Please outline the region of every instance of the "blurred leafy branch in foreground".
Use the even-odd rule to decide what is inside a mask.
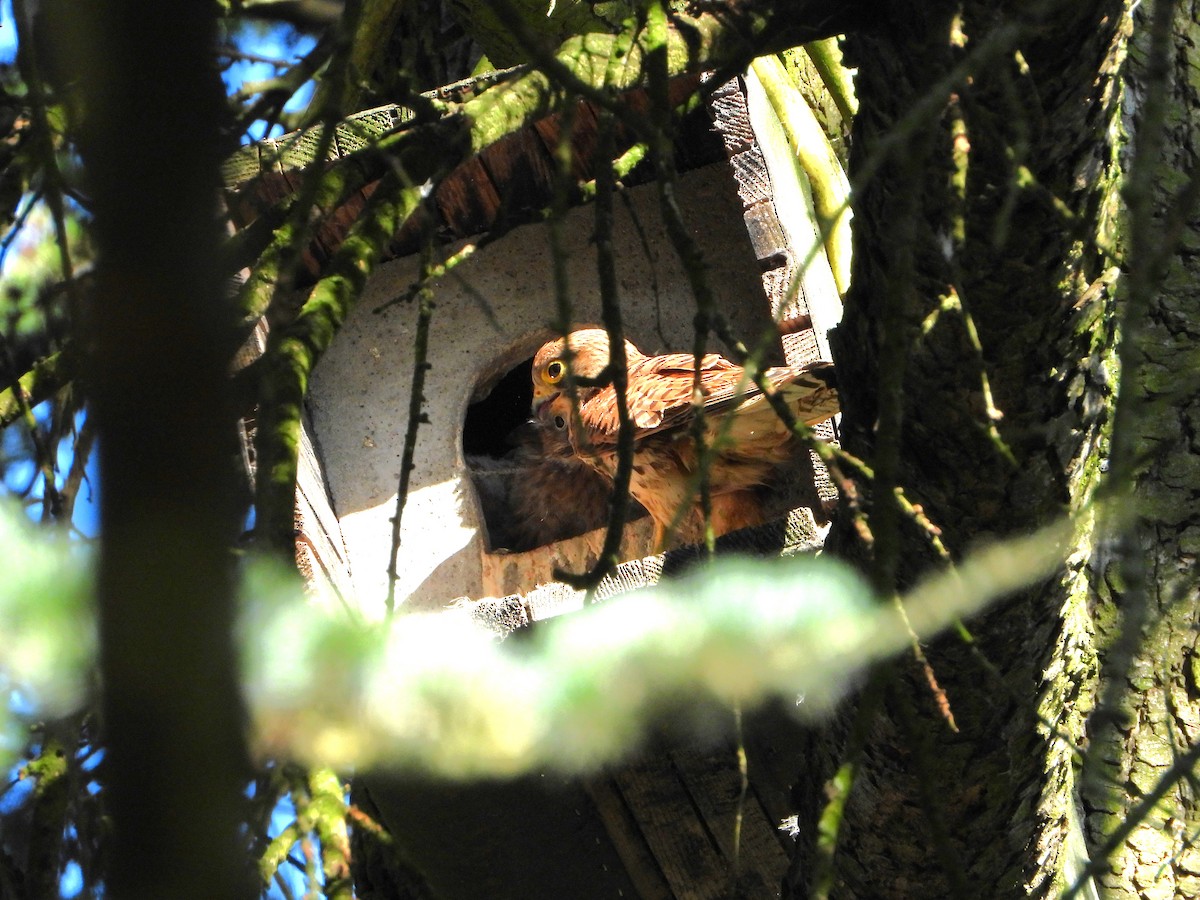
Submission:
[[[465,608],[403,618],[368,628],[302,601],[295,575],[264,561],[249,561],[244,570],[241,630],[244,682],[260,752],[322,765],[413,767],[452,777],[511,775],[542,767],[587,772],[624,754],[664,707],[684,708],[695,727],[712,728],[734,704],[751,707],[773,696],[794,700],[797,715],[819,716],[858,682],[865,669],[929,637],[996,600],[1050,575],[1060,567],[1071,526],[1064,521],[1032,535],[999,543],[970,555],[957,568],[929,577],[896,604],[879,602],[851,568],[832,560],[801,557],[770,560],[722,558],[669,582],[539,625],[532,641],[500,641],[473,621]],[[39,714],[64,715],[85,702],[95,644],[86,553],[33,528],[13,505],[0,506],[0,543],[6,568],[20,559],[20,576],[0,585],[0,631],[9,637],[0,649],[0,680],[30,697]],[[5,752],[14,752],[12,711],[7,711]]]

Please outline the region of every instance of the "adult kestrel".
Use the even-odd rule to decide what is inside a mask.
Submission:
[[[634,454],[629,493],[645,507],[655,522],[655,542],[659,550],[673,544],[695,543],[703,538],[703,521],[699,507],[698,450],[691,426],[694,420],[695,357],[687,352],[648,357],[626,340],[627,376],[626,400],[634,432]],[[704,443],[715,452],[707,473],[713,532],[718,535],[765,521],[759,491],[797,449],[793,435],[777,416],[763,393],[745,374],[743,368],[714,353],[704,355],[699,364],[701,404],[705,414]],[[575,378],[598,378],[610,361],[610,343],[604,329],[585,328],[569,334],[570,356],[564,339],[548,342],[537,353],[532,364],[533,410],[547,436],[542,440],[547,453],[580,459],[611,480],[617,468],[618,413],[614,386],[577,386],[578,423],[573,415],[566,383],[568,364]],[[812,426],[840,412],[830,362],[817,362],[798,367],[773,367],[763,372],[771,393],[780,395],[798,420]]]

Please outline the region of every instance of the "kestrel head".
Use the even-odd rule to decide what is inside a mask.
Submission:
[[[566,340],[561,338],[544,344],[535,355],[532,366],[532,410],[536,413],[541,405],[564,391],[568,364],[575,378],[597,378],[610,361],[610,343],[606,331],[601,328],[583,328],[571,332]],[[643,356],[632,343],[626,340],[625,347],[627,360],[637,359]],[[567,359],[566,350],[569,339],[571,358]]]
[[[572,441],[571,412],[569,398],[563,394],[556,394],[537,408],[534,421],[539,424],[538,431],[544,455],[549,457],[570,458],[574,453]]]

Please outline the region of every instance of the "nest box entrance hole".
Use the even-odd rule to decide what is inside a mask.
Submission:
[[[490,392],[484,397],[468,406],[463,427],[463,454],[469,459],[476,457],[500,459],[513,449],[511,442],[512,434],[529,421],[532,398],[531,369],[533,356],[530,356],[503,375]]]

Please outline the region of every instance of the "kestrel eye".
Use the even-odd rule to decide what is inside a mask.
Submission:
[[[566,373],[566,366],[560,361],[555,360],[549,363],[546,368],[546,378],[552,384],[559,382]]]
[[[566,425],[566,421],[564,417],[560,415],[556,415],[553,420],[556,428],[560,430],[565,429]]]

